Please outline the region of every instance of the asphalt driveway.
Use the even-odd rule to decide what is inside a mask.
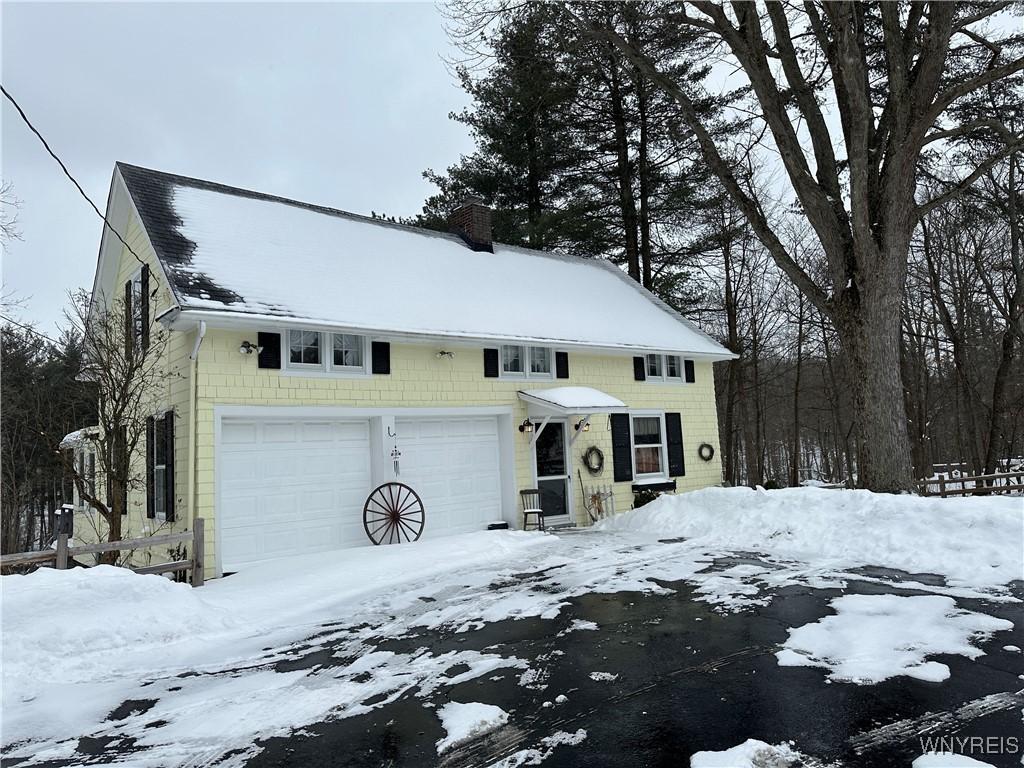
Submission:
[[[399,604],[382,597],[311,631],[302,642],[267,648],[244,664],[180,671],[139,681],[138,690],[92,732],[79,738],[72,758],[30,760],[7,758],[2,765],[169,765],[167,754],[149,746],[170,722],[189,722],[194,740],[182,747],[180,765],[322,766],[529,765],[576,766],[685,766],[694,751],[727,749],[752,738],[772,744],[790,741],[808,765],[906,766],[924,751],[922,737],[961,737],[959,751],[998,767],[1021,765],[1024,654],[1003,647],[1024,647],[1024,609],[1021,602],[957,595],[957,607],[1007,619],[1015,626],[977,644],[986,654],[972,661],[959,655],[929,657],[950,667],[950,679],[937,683],[898,676],[873,685],[829,681],[822,668],[780,666],[775,655],[791,629],[831,615],[829,601],[843,594],[917,595],[942,588],[941,580],[874,569],[847,574],[833,586],[792,566],[745,553],[701,559],[683,541],[627,542],[597,533],[566,536],[576,555],[552,565],[540,558],[525,563],[522,571],[499,573],[484,587],[458,576],[415,585]],[[282,726],[275,735],[244,738],[203,731],[203,715],[244,697],[256,697],[283,679],[288,683],[252,717],[278,719]],[[436,711],[449,701],[495,704],[509,714],[508,723],[439,754],[435,744],[446,734]],[[300,710],[311,698],[347,700],[343,714],[304,721]],[[1016,600],[1024,599],[1024,583],[1010,588]],[[629,583],[647,583],[648,589],[623,589]],[[687,578],[666,579],[676,569]]]

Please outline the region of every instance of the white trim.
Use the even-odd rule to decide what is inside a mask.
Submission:
[[[633,471],[633,483],[638,484],[644,484],[662,482],[666,482],[670,480],[669,472],[667,464],[667,437],[664,411],[646,410],[629,411],[629,417],[631,453],[631,464]],[[661,440],[659,445],[646,445],[642,444],[638,447],[660,447],[660,462],[662,470],[658,473],[638,473],[636,465],[636,453],[635,432],[633,426],[633,418],[651,418],[656,416],[659,420],[660,436]]]
[[[531,345],[519,343],[503,343],[498,347],[499,357],[499,379],[523,381],[524,380],[553,380],[555,376],[555,348],[547,345],[535,344]],[[505,372],[504,367],[504,352],[505,347],[517,347],[524,351],[521,357],[524,372]],[[545,349],[548,353],[549,370],[545,373],[541,372],[531,372],[531,357],[533,349]]]
[[[697,360],[695,357],[676,352],[662,353],[647,352],[643,356],[645,377],[644,382],[654,384],[662,384],[692,386],[695,382],[687,382],[685,378],[685,360]],[[651,375],[648,366],[648,357],[660,357],[660,366],[662,374],[658,376]],[[671,356],[679,360],[679,376],[668,376],[668,360]]]
[[[343,379],[348,378],[364,378],[372,376],[371,367],[371,341],[369,336],[361,333],[350,333],[334,330],[325,330],[309,327],[303,328],[281,327],[274,330],[280,334],[282,347],[282,366],[280,370],[282,376],[293,376]],[[333,344],[335,335],[358,335],[363,341],[363,366],[335,366],[333,362]],[[290,335],[293,332],[317,333],[319,337],[320,363],[293,363],[290,359]]]
[[[574,502],[572,476],[573,466],[571,448],[568,438],[569,423],[567,418],[553,418],[549,416],[544,419],[541,430],[536,430],[530,445],[531,467],[533,487],[538,489],[540,479],[537,473],[536,448],[535,444],[536,438],[545,426],[550,422],[561,424],[563,428],[563,446],[565,467],[566,501],[566,514],[544,518],[545,524],[559,525],[573,522],[574,514]],[[550,479],[557,479],[557,477],[546,476]]]
[[[279,328],[300,328],[361,334],[384,340],[423,344],[442,342],[446,344],[460,343],[465,346],[491,348],[504,344],[519,345],[549,346],[556,350],[574,350],[630,356],[663,351],[641,345],[619,344],[600,344],[568,339],[492,335],[488,336],[464,334],[445,330],[417,332],[374,326],[332,323],[314,319],[289,318],[273,315],[199,309],[182,309],[176,306],[160,314],[157,319],[173,330],[193,329],[199,320],[206,320],[211,327],[252,331]],[[671,351],[689,359],[719,361],[739,358],[737,354],[728,352],[717,354],[683,349]]]

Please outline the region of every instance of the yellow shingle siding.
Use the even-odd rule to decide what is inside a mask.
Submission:
[[[255,331],[208,330],[198,360],[198,414],[197,513],[213,521],[215,504],[214,457],[214,405],[402,407],[512,406],[514,426],[527,418],[527,408],[517,395],[520,389],[578,385],[597,388],[624,401],[631,409],[679,412],[682,418],[686,475],[676,479],[679,492],[721,483],[721,469],[717,453],[719,440],[711,362],[697,362],[695,384],[635,382],[632,357],[569,352],[569,379],[523,380],[484,378],[482,348],[458,347],[453,359],[437,358],[438,344],[391,344],[391,374],[360,377],[305,376],[291,371],[259,369],[255,355],[242,356],[237,349],[244,340],[255,341]],[[576,523],[589,523],[583,507],[577,470],[581,471],[585,485],[613,484],[610,424],[606,414],[593,416],[590,431],[580,436],[571,449],[572,496]],[[517,489],[534,486],[532,451],[528,436],[514,432]],[[593,476],[582,465],[582,453],[593,444],[606,455],[603,473]],[[631,482],[614,483],[616,511],[630,509],[633,499]],[[717,449],[711,462],[701,461],[696,450],[705,441]],[[213,525],[208,525],[207,553],[214,552]],[[571,435],[574,418],[567,425]]]
[[[128,513],[122,519],[121,539],[139,538],[156,533],[178,532],[190,528],[187,501],[187,471],[189,452],[189,400],[191,389],[189,355],[191,348],[190,333],[172,333],[168,335],[161,366],[163,372],[157,379],[148,406],[155,414],[168,410],[175,412],[175,521],[170,523],[146,517],[146,488],[138,487],[129,490]],[[124,287],[141,269],[140,259],[150,268],[150,290],[150,320],[174,305],[172,295],[140,221],[133,215],[122,233],[131,250],[122,245],[111,297],[105,297],[109,306],[119,306],[124,294]],[[76,516],[75,540],[85,542],[107,538],[106,526],[96,513]],[[170,557],[165,547],[137,551],[132,557],[133,564],[138,565],[167,561]],[[133,475],[140,480],[145,477],[145,445],[133,457]],[[167,332],[154,322],[151,327],[151,337]]]

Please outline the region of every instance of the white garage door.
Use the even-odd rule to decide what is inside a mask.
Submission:
[[[477,418],[397,419],[396,426],[401,451],[400,480],[415,489],[423,501],[426,511],[424,538],[483,529],[487,523],[501,519],[501,491],[497,421],[495,417]]]
[[[221,569],[226,573],[261,560],[368,543],[362,527],[362,505],[371,488],[368,421],[288,420],[243,420],[225,419],[222,423],[218,485],[220,502],[217,512]]]

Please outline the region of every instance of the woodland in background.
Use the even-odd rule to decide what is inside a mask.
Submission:
[[[452,118],[471,128],[477,150],[443,172],[424,173],[439,188],[412,223],[445,230],[447,214],[467,196],[478,196],[495,209],[495,240],[611,260],[740,356],[715,366],[725,480],[733,484],[791,485],[806,480],[864,482],[858,463],[871,454],[881,487],[902,487],[902,472],[886,473],[885,464],[903,460],[881,445],[867,445],[863,421],[870,410],[877,434],[894,413],[917,478],[929,477],[935,465],[955,464],[970,473],[991,472],[1024,452],[1024,269],[1021,258],[1021,33],[992,33],[981,24],[1009,4],[769,4],[767,11],[739,2],[727,13],[711,3],[572,3],[544,5],[464,0],[450,4],[451,34],[463,54],[452,68],[474,103]],[[857,141],[861,156],[901,125],[915,148],[880,145],[906,167],[920,221],[909,230],[899,205],[884,201],[893,168],[862,157],[839,158],[818,102],[856,57],[836,55],[842,45],[862,58],[863,91],[881,113],[874,135],[859,140],[840,104],[846,143]],[[905,271],[894,350],[857,325],[884,328],[871,295],[892,297],[888,282]],[[799,160],[782,154],[793,187],[780,184],[779,150],[808,154],[788,129],[805,118],[818,168],[816,183],[803,184]],[[870,385],[890,368],[902,383],[903,403],[862,402],[866,391],[898,391]],[[850,195],[858,196],[852,212],[873,211],[876,242],[865,247],[860,223],[842,233]],[[714,71],[725,49],[742,62],[746,83]],[[730,149],[724,174],[709,172],[708,143]],[[883,215],[910,234],[909,248],[880,242],[889,236]],[[915,99],[938,111],[935,125],[913,124]],[[851,169],[880,173],[883,180],[851,187]],[[777,60],[792,88],[780,90],[767,68]],[[835,320],[840,317],[858,355],[842,344]],[[838,85],[846,101],[856,101],[857,81]],[[828,255],[822,249],[830,237],[852,243]],[[900,93],[888,80],[910,74]],[[861,301],[865,319],[850,313]],[[709,76],[724,85],[701,87]]]

